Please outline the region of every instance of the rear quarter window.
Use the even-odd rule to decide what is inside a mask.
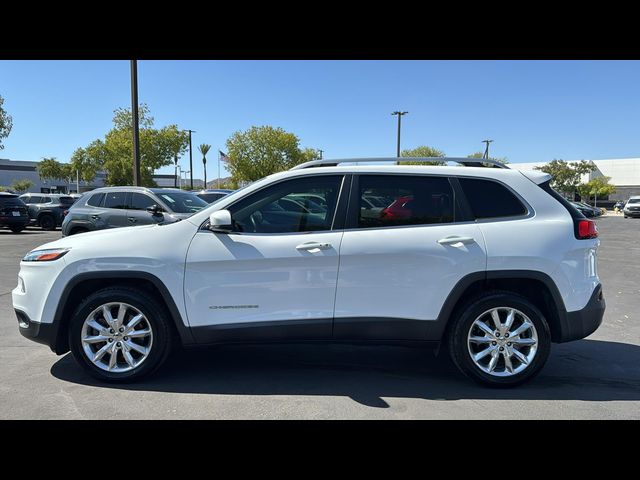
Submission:
[[[92,206],[96,207],[100,207],[102,205],[104,198],[105,194],[103,193],[96,193],[98,194],[94,194],[87,200],[86,204]]]
[[[458,179],[473,215],[477,219],[481,219],[520,216],[527,214],[527,209],[519,199],[507,188],[503,185],[494,181],[481,179],[463,178]]]

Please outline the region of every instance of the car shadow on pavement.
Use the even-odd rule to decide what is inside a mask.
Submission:
[[[554,345],[548,363],[537,377],[525,385],[511,389],[491,389],[477,385],[460,374],[445,354],[437,357],[425,350],[399,347],[300,344],[280,345],[231,345],[176,351],[156,375],[140,382],[127,384],[109,384],[100,382],[87,375],[74,361],[70,353],[52,365],[51,374],[61,380],[95,387],[141,391],[228,395],[302,395],[347,396],[363,405],[380,408],[389,408],[384,397],[442,400],[473,399],[613,401],[640,401],[640,346],[630,344],[593,340],[583,340],[566,344]]]

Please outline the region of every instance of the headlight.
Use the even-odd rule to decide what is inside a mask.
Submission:
[[[21,260],[27,262],[50,261],[56,260],[60,258],[66,254],[70,249],[68,248],[64,248],[60,249],[52,249],[34,250],[29,253]]]

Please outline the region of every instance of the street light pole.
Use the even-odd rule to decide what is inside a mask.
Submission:
[[[320,154],[320,160],[324,159],[323,158],[323,150],[321,149],[318,150]]]
[[[397,115],[398,117],[397,141],[397,157],[400,157],[400,149],[401,127],[401,117],[410,112],[404,111],[395,111],[390,115]]]
[[[139,124],[138,101],[137,70],[137,60],[130,60],[131,78],[131,92],[133,127],[133,182],[135,186],[141,186],[140,169],[140,160],[139,137]]]
[[[486,144],[485,152],[484,153],[483,158],[485,159],[489,159],[489,144],[493,142],[493,140],[483,140],[482,142]]]

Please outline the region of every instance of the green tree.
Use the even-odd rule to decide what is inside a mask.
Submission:
[[[444,152],[435,148],[427,146],[419,146],[412,149],[405,149],[401,151],[401,157],[444,157],[446,156]],[[446,163],[442,161],[415,162],[417,161],[400,161],[399,164],[404,165],[443,165]]]
[[[211,147],[210,145],[206,144],[201,144],[198,148],[201,153],[203,157],[202,162],[203,160],[204,174],[204,187],[206,190],[207,186],[206,163],[206,155],[209,151]]]
[[[229,160],[226,164],[226,168],[231,174],[233,182],[252,182],[274,173],[289,169],[301,163],[320,158],[319,151],[311,148],[300,149],[299,139],[295,134],[287,132],[281,128],[276,128],[269,126],[254,126],[243,132],[239,131],[234,133],[226,142]]]
[[[576,162],[567,162],[563,160],[556,159],[543,166],[534,168],[540,170],[552,176],[551,185],[552,187],[568,196],[573,196],[578,187],[581,183],[581,177],[585,174],[595,171],[596,167],[592,162],[583,160]]]
[[[105,135],[104,140],[96,139],[86,147],[77,149],[73,154],[70,162],[74,173],[77,168],[81,178],[88,182],[92,181],[98,171],[102,170],[106,172],[106,185],[132,185],[133,179],[132,150],[133,152],[132,129],[133,124],[131,110],[119,108],[114,111],[113,128]],[[174,157],[185,153],[188,146],[188,133],[178,129],[177,125],[173,124],[158,129],[154,128],[154,119],[149,114],[149,107],[145,104],[141,104],[139,108],[141,183],[145,186],[155,186],[152,176],[156,169],[172,164]]]
[[[3,139],[7,138],[11,131],[13,125],[12,121],[12,117],[3,109],[4,99],[0,94],[0,150],[5,149],[2,143]]]
[[[576,188],[581,196],[589,198],[592,196],[595,198],[596,205],[598,197],[605,197],[616,192],[616,187],[609,183],[610,177],[603,176],[594,178],[588,182],[580,185]]]
[[[32,181],[25,179],[23,180],[14,180],[11,186],[11,188],[17,192],[21,193],[26,191],[34,185]]]
[[[50,158],[43,158],[36,167],[39,178],[43,180],[60,179],[66,179],[72,176],[72,168],[70,164],[58,162],[54,156]]]
[[[489,157],[490,160],[496,161],[504,164],[508,164],[509,163],[506,157]],[[467,158],[480,159],[484,158],[484,153],[482,152],[476,152],[470,155],[467,155]]]

